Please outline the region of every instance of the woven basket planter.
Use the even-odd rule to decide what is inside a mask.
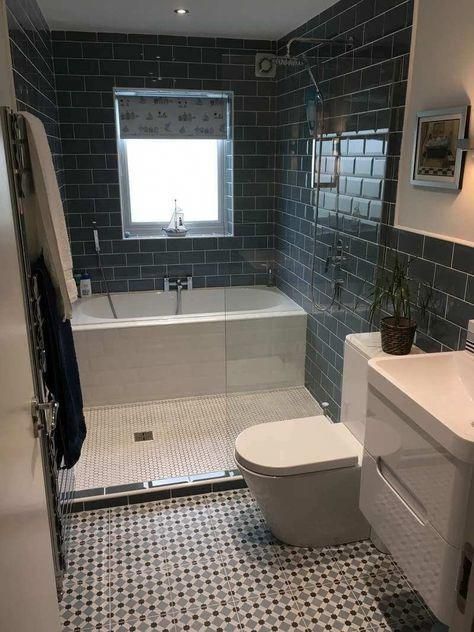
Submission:
[[[407,319],[402,319],[398,325],[395,325],[395,319],[392,317],[388,317],[381,320],[380,324],[382,348],[385,353],[396,355],[408,355],[412,347],[417,326],[415,322]]]

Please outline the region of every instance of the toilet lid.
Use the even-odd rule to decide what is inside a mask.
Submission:
[[[356,466],[363,449],[343,423],[332,424],[323,416],[312,417],[261,424],[246,429],[237,437],[235,445],[235,458],[242,466],[256,473],[273,476],[286,476]]]

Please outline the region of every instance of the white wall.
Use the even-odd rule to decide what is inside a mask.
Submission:
[[[474,245],[474,153],[467,153],[462,190],[451,192],[422,189],[410,184],[411,161],[415,130],[415,117],[417,111],[472,104],[470,135],[474,142],[474,0],[416,0],[410,70],[400,168],[397,202],[396,223],[400,227]]]

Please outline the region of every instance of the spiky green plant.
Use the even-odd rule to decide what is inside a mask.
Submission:
[[[394,320],[394,325],[399,326],[404,321],[412,322],[412,309],[413,299],[409,276],[409,269],[413,259],[402,260],[397,253],[394,253],[392,266],[390,268],[385,265],[379,269],[374,288],[370,296],[371,305],[369,312],[369,319],[372,325],[374,321],[383,311],[390,312]]]

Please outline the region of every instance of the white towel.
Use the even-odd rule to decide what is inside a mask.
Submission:
[[[24,199],[25,219],[28,228],[30,257],[37,258],[42,252],[54,286],[58,293],[59,305],[63,319],[72,319],[72,303],[77,300],[77,288],[73,273],[73,266],[63,207],[48,141],[43,123],[35,116],[26,112],[19,112],[25,118],[34,187],[33,193]]]

